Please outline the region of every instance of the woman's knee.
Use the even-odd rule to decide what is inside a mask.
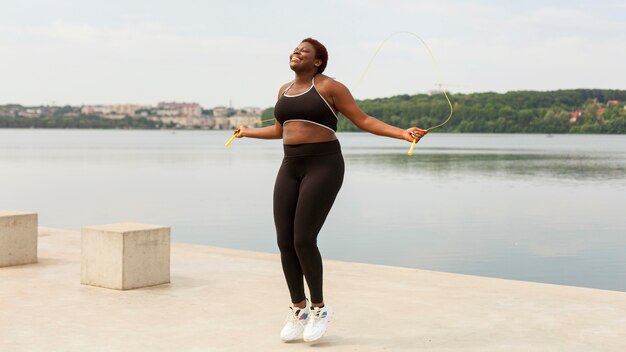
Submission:
[[[277,238],[277,242],[279,249],[281,253],[293,251],[295,251],[295,248],[293,236],[283,235],[278,235]]]
[[[294,241],[294,245],[296,252],[300,253],[303,252],[307,252],[318,249],[317,248],[317,243],[316,239],[312,236],[296,236]]]

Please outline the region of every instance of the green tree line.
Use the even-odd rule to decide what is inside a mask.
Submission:
[[[626,90],[586,89],[575,89],[544,92],[534,91],[518,91],[503,93],[448,94],[453,106],[454,113],[449,123],[434,131],[443,132],[482,133],[603,133],[622,134],[626,133],[626,113],[624,109],[626,98]],[[429,95],[420,94],[416,95],[402,95],[386,98],[360,100],[356,102],[364,112],[394,126],[405,128],[412,126],[427,128],[440,124],[446,119],[450,111],[449,105],[442,94]],[[339,116],[338,131],[358,131],[357,127],[343,116]],[[273,117],[273,107],[263,111],[263,120]],[[574,121],[570,121],[572,112],[577,110],[581,111]],[[620,103],[606,106],[608,102],[615,100]]]
[[[128,117],[120,119],[108,119],[93,115],[65,116],[66,115],[54,114],[57,116],[35,117],[0,116],[0,128],[54,128],[69,129],[73,128],[78,129],[154,129],[164,127],[173,127],[171,126],[164,126],[159,122],[152,121],[144,118],[132,118]]]

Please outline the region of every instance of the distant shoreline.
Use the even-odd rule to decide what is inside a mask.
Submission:
[[[226,130],[208,129],[191,129],[169,128],[57,128],[53,127],[47,128],[21,127],[0,127],[0,131],[8,131],[12,130],[21,131],[31,130],[34,131],[126,131],[130,132],[137,131],[152,131],[175,132],[213,132],[217,133],[221,132],[226,133],[232,133],[233,129]],[[453,135],[544,135],[547,137],[555,136],[574,135],[605,136],[621,136],[626,135],[626,133],[614,133],[610,134],[604,133],[595,133],[591,132],[587,133],[555,133],[533,132],[468,132],[446,131],[436,131],[436,130],[430,133]],[[358,130],[356,131],[339,131],[336,133],[345,134],[343,133],[350,134],[354,133],[359,134],[368,134],[368,132]]]
[[[453,107],[453,115],[450,122],[432,132],[467,133],[527,133],[550,134],[626,134],[626,90],[590,89],[576,89],[543,92],[535,91],[517,91],[502,93],[449,94]],[[177,103],[160,103],[155,107],[141,107],[134,105],[42,107],[26,107],[16,104],[0,105],[0,128],[118,129],[228,130],[240,125],[258,126],[260,122],[266,121],[265,125],[271,124],[274,113],[273,108],[251,108],[237,109],[221,107],[205,110],[197,104]],[[389,124],[402,128],[413,126],[427,128],[441,124],[450,113],[450,106],[441,94],[402,95],[386,98],[361,100],[357,102],[364,112]],[[357,127],[346,117],[339,116],[338,131],[345,132],[358,131]]]

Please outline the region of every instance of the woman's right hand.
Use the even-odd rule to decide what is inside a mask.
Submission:
[[[422,129],[416,127],[412,127],[408,129],[406,129],[403,133],[403,139],[404,139],[409,142],[414,142],[412,141],[418,142],[422,137],[428,133],[428,130]]]
[[[245,132],[246,134],[246,130],[248,130],[248,127],[245,125],[241,125],[239,126],[238,126],[234,133],[235,133],[237,138],[241,138],[246,137]]]

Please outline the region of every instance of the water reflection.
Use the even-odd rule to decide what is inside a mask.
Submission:
[[[614,155],[605,156],[588,154],[540,154],[512,153],[502,154],[491,150],[484,153],[476,153],[465,151],[457,153],[419,153],[410,158],[398,153],[347,153],[346,158],[353,165],[362,168],[391,169],[395,172],[403,172],[415,174],[432,174],[448,177],[471,176],[506,178],[534,178],[581,181],[626,181],[626,158]]]
[[[626,260],[624,256],[626,225],[622,215],[626,205],[626,136],[557,136],[550,138],[540,135],[454,135],[434,134],[423,140],[412,157],[406,155],[408,143],[364,134],[344,134],[339,135],[346,162],[346,180],[318,241],[325,258],[592,287],[626,291]],[[173,227],[172,240],[277,253],[271,204],[273,183],[282,155],[281,141],[238,140],[227,150],[223,145],[233,132],[193,131],[77,131],[0,130],[0,209],[38,211],[43,226],[77,229],[85,225],[126,221],[169,224]]]

